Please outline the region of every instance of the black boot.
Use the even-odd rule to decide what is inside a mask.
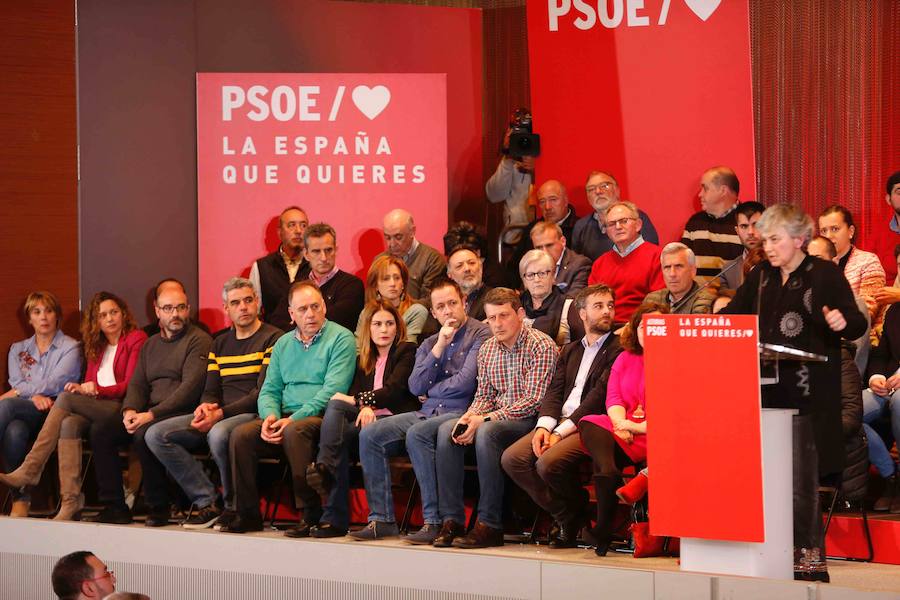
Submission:
[[[897,493],[898,478],[896,473],[885,480],[885,486],[881,496],[876,500],[873,507],[873,511],[878,512],[886,512],[890,510]]]
[[[597,509],[597,524],[589,532],[596,546],[595,550],[596,556],[605,556],[612,541],[613,527],[613,521],[618,503],[616,491],[621,484],[621,478],[617,476],[595,476],[593,480],[595,489]]]

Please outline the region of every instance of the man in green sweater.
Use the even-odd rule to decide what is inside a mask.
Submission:
[[[314,457],[323,413],[329,399],[336,393],[346,393],[352,381],[356,365],[356,348],[354,335],[347,329],[327,319],[324,297],[314,283],[308,280],[293,283],[289,295],[289,312],[297,329],[282,336],[274,346],[264,381],[257,400],[259,418],[238,427],[233,431],[230,441],[230,457],[234,481],[237,518],[220,530],[233,533],[262,530],[262,524],[256,478],[259,458],[285,455],[291,467],[293,486],[297,507],[303,510],[303,517],[299,524],[286,533],[292,537],[300,537],[320,519],[322,510],[319,495],[306,481],[306,469]]]

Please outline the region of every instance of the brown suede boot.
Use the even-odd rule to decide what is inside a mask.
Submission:
[[[69,415],[69,411],[63,410],[54,406],[50,411],[30,451],[19,468],[8,474],[0,474],[0,482],[11,488],[19,488],[36,485],[40,479],[44,467],[50,455],[56,447],[63,419]]]
[[[59,511],[53,520],[79,520],[80,512],[84,505],[84,497],[81,491],[82,445],[82,439],[61,439],[58,443],[58,455],[61,505]]]

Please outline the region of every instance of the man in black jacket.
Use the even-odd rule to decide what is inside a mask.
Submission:
[[[578,421],[583,415],[605,413],[606,386],[612,365],[621,350],[617,336],[611,332],[615,309],[614,291],[602,283],[581,290],[574,299],[586,333],[584,337],[563,347],[554,376],[543,400],[536,428],[508,448],[502,456],[502,465],[507,474],[532,497],[537,504],[552,515],[557,524],[551,533],[550,546],[554,548],[574,547],[579,530],[586,522],[588,497],[580,482],[579,467],[588,458],[582,450],[577,427]]]
[[[336,265],[336,256],[338,248],[336,241],[336,231],[327,223],[316,223],[308,227],[303,234],[306,258],[310,266],[309,279],[317,285],[325,301],[327,312],[327,318],[351,331],[355,330],[364,305],[364,285],[358,277],[340,270]]]

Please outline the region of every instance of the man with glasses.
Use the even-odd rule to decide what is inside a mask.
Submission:
[[[63,600],[103,599],[116,591],[116,580],[114,572],[108,569],[106,565],[90,551],[76,551],[61,557],[55,564],[51,574],[51,582],[53,590],[57,597]]]
[[[589,175],[585,185],[586,197],[594,211],[580,219],[575,224],[571,237],[568,238],[571,249],[593,261],[611,249],[613,245],[606,231],[606,211],[611,205],[620,201],[620,189],[616,180],[611,174],[601,171],[593,171]],[[655,244],[659,243],[658,235],[648,215],[642,211],[638,213],[643,225],[641,234],[644,240]]]
[[[90,430],[99,498],[104,508],[95,520],[106,523],[131,523],[131,511],[125,503],[118,452],[119,447],[133,441],[135,450],[140,459],[143,473],[143,492],[148,507],[147,526],[158,527],[168,524],[170,509],[166,470],[147,445],[145,435],[151,424],[173,416],[190,414],[196,406],[205,382],[208,357],[212,344],[210,336],[191,323],[188,316],[190,309],[186,295],[176,287],[162,287],[155,301],[155,309],[160,325],[160,333],[149,338],[142,348],[123,403],[121,415],[94,424]]]
[[[534,249],[545,251],[554,260],[553,269],[555,284],[566,296],[573,297],[580,290],[586,286],[592,263],[592,260],[566,247],[567,240],[558,224],[544,221],[536,224],[531,230],[530,234]]]
[[[665,286],[660,263],[660,248],[655,244],[645,241],[641,235],[642,223],[638,207],[630,202],[618,202],[608,206],[606,222],[607,233],[613,244],[613,250],[604,254],[594,262],[589,280],[589,285],[602,283],[610,287],[615,291],[616,305],[616,323],[626,323],[647,294]]]

